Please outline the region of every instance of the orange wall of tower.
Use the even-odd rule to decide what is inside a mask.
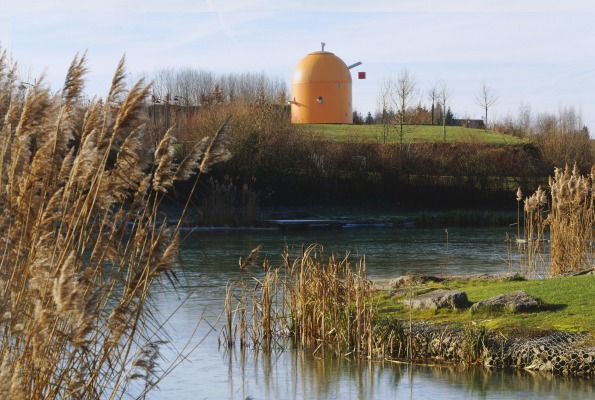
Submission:
[[[292,76],[291,105],[291,118],[293,123],[326,123],[349,124],[353,123],[352,114],[352,83],[350,71],[342,60],[331,52],[319,51],[307,55],[297,65]]]

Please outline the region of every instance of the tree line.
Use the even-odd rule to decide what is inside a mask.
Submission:
[[[581,114],[572,108],[561,109],[557,114],[533,114],[527,105],[517,115],[492,124],[490,128],[509,134],[527,138],[527,142],[521,145],[500,146],[477,143],[410,143],[407,136],[412,125],[430,122],[446,127],[451,117],[448,88],[440,81],[426,93],[430,107],[421,106],[418,98],[414,104],[413,77],[407,73],[386,82],[383,113],[369,114],[362,120],[379,124],[378,118],[389,118],[390,134],[396,131],[400,140],[395,143],[329,143],[310,127],[290,122],[289,108],[284,102],[288,91],[281,81],[262,74],[221,75],[180,70],[160,73],[155,79],[155,95],[184,93],[188,103],[171,104],[170,117],[178,142],[178,157],[183,157],[187,147],[211,133],[230,114],[233,119],[231,152],[235,155],[231,160],[215,169],[214,176],[233,183],[235,188],[248,187],[258,198],[260,204],[299,204],[350,202],[376,202],[416,206],[437,204],[434,196],[442,197],[440,205],[446,207],[477,204],[502,203],[512,189],[521,186],[528,192],[545,183],[555,167],[577,163],[584,172],[593,160],[588,130],[582,124]],[[486,120],[496,98],[492,89],[484,84],[476,100],[482,107]],[[165,125],[164,105],[148,101],[149,115],[155,106],[162,107],[151,125],[159,135]],[[200,88],[193,94],[177,91],[191,87]],[[205,100],[217,92],[215,99]],[[247,191],[237,190],[243,197]]]

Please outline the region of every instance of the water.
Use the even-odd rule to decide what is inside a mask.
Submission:
[[[430,229],[352,228],[338,231],[330,230],[282,233],[276,230],[216,231],[199,231],[189,234],[182,244],[183,272],[179,275],[180,283],[175,290],[167,285],[156,293],[155,300],[158,310],[164,317],[175,313],[168,322],[169,348],[163,349],[163,354],[171,363],[176,352],[197,346],[187,359],[161,382],[159,391],[153,392],[150,398],[167,399],[309,399],[368,399],[375,398],[414,399],[534,399],[578,399],[595,397],[595,387],[593,381],[547,377],[520,372],[487,371],[480,369],[463,371],[454,367],[409,366],[404,364],[341,360],[331,357],[315,357],[289,349],[270,353],[218,349],[219,324],[217,320],[222,310],[226,284],[238,275],[238,260],[240,256],[246,257],[257,244],[263,244],[260,260],[266,255],[273,266],[281,265],[281,254],[286,243],[292,251],[298,251],[301,246],[316,243],[323,245],[327,256],[331,252],[344,256],[348,252],[352,263],[365,256],[368,278],[390,278],[409,272],[435,274],[442,273],[500,273],[509,271],[505,229]],[[188,340],[198,325],[195,337],[188,344]],[[216,330],[207,335],[211,325]]]

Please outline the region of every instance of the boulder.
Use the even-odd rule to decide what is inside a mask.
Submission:
[[[398,288],[406,286],[413,286],[426,284],[430,282],[441,282],[445,280],[445,278],[437,276],[429,275],[404,275],[391,279],[389,282],[389,286],[393,288]]]
[[[503,294],[476,303],[471,307],[471,311],[487,310],[500,311],[519,312],[536,310],[543,304],[542,301],[528,294],[524,291],[520,290],[515,292]]]
[[[461,291],[440,289],[423,294],[410,299],[404,300],[404,303],[413,309],[429,309],[452,308],[456,308],[454,309],[469,307],[469,302],[466,293]]]

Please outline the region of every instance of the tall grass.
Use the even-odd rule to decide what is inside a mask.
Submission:
[[[593,236],[595,225],[595,200],[594,195],[595,165],[589,175],[581,175],[576,166],[572,169],[568,166],[564,169],[556,168],[554,176],[549,178],[549,196],[541,187],[533,194],[523,200],[519,191],[517,197],[518,202],[524,201],[524,238],[517,238],[521,273],[529,275],[549,274],[556,275],[582,270],[593,266]]]
[[[212,163],[230,157],[225,149],[227,125],[210,141],[199,142],[188,158],[177,164],[172,159],[172,131],[165,132],[156,150],[146,147],[148,131],[145,127],[141,105],[150,88],[140,81],[126,90],[124,58],[118,65],[107,98],[91,100],[84,108],[81,101],[87,69],[85,57],[75,57],[69,68],[63,89],[54,96],[41,78],[25,92],[19,88],[15,65],[9,64],[7,54],[0,55],[0,316],[0,397],[9,399],[33,398],[40,399],[73,398],[81,399],[122,398],[133,389],[139,397],[153,388],[167,369],[160,369],[158,364],[159,348],[165,344],[162,327],[150,312],[151,285],[164,280],[176,281],[179,236],[175,226],[168,226],[158,210],[162,196],[175,182],[207,170]]]
[[[551,201],[550,213],[547,220],[550,230],[551,254],[551,262],[550,273],[559,274],[583,269],[593,266],[593,236],[595,225],[595,201],[594,194],[595,166],[593,166],[589,175],[582,176],[576,166],[571,170],[568,166],[563,170],[556,168],[554,176],[550,178]]]
[[[197,219],[205,225],[212,226],[254,226],[257,221],[257,193],[251,189],[248,183],[241,184],[238,178],[235,179],[225,176],[222,182],[211,177],[205,190],[207,194],[200,209],[200,214]]]
[[[232,346],[238,339],[242,347],[249,346],[268,349],[273,345],[281,345],[283,337],[291,337],[297,345],[312,349],[314,353],[328,349],[339,355],[370,356],[377,349],[372,323],[376,308],[370,301],[372,289],[366,278],[364,259],[360,261],[355,268],[350,263],[347,256],[338,261],[334,255],[325,258],[322,246],[312,245],[303,249],[299,255],[294,257],[285,249],[283,266],[272,269],[267,260],[263,262],[264,272],[261,277],[245,275],[246,269],[241,269],[242,273],[238,281],[229,286],[226,304],[226,325],[222,333],[222,339],[227,346]]]
[[[517,237],[516,243],[518,248],[520,273],[525,276],[542,276],[548,273],[547,268],[546,256],[547,250],[546,234],[547,200],[546,194],[540,186],[534,194],[523,200],[520,191],[517,191],[517,203],[523,202],[524,218],[524,238]]]

